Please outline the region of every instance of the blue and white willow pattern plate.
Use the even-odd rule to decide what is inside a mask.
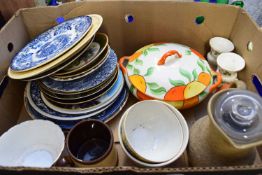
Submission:
[[[51,28],[38,36],[25,46],[22,50],[17,53],[11,62],[10,68],[14,71],[26,71],[38,67],[51,61],[61,55],[65,52],[71,48],[79,41],[84,37],[91,27],[92,22],[92,18],[88,16],[80,16],[82,17],[77,17],[66,21],[58,25]]]
[[[107,109],[100,113],[89,118],[92,119],[97,119],[104,122],[107,122],[113,118],[119,113],[126,103],[128,98],[129,92],[126,88],[123,88],[120,94],[117,98]],[[76,124],[82,120],[77,120],[65,121],[57,120],[48,118],[45,116],[36,111],[29,103],[27,98],[25,98],[25,106],[27,111],[33,119],[43,119],[52,121],[57,124],[63,129],[70,129]]]
[[[51,79],[50,77],[40,80],[43,85],[48,89],[49,89],[58,93],[77,93],[82,91],[86,91],[95,87],[107,80],[114,72],[117,66],[117,57],[115,53],[111,48],[107,59],[103,65],[98,69],[92,73],[82,78],[76,80],[70,81],[59,81]]]

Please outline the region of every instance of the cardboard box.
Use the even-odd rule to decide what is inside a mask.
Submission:
[[[195,49],[205,55],[210,49],[208,45],[208,40],[214,36],[222,36],[231,39],[234,43],[236,47],[236,51],[244,57],[246,61],[246,68],[240,73],[239,77],[246,82],[249,90],[256,91],[252,82],[252,75],[256,74],[262,78],[262,31],[250,18],[244,10],[234,6],[217,5],[204,3],[181,3],[183,2],[144,0],[140,1],[132,0],[125,1],[115,0],[89,0],[89,1],[74,3],[67,3],[61,6],[55,7],[42,7],[19,10],[0,32],[0,68],[1,86],[2,94],[0,100],[0,135],[9,128],[22,121],[30,119],[24,108],[23,101],[23,95],[25,82],[8,79],[5,75],[11,59],[24,45],[38,34],[56,24],[56,18],[61,16],[66,19],[82,15],[96,13],[103,16],[104,21],[100,31],[108,34],[111,47],[115,50],[118,56],[129,55],[146,44],[162,41],[182,43]],[[18,167],[16,168],[0,167],[0,174],[92,174],[100,173],[113,174],[133,174],[138,173],[159,174],[163,174],[181,173],[186,174],[221,173],[256,174],[262,172],[262,164],[258,153],[257,159],[255,164],[251,166],[215,167],[192,167],[188,164],[186,151],[181,158],[171,165],[163,168],[146,168],[138,167],[127,158],[119,146],[118,138],[116,130],[121,113],[116,118],[109,123],[114,132],[115,142],[118,148],[119,156],[119,167],[113,167],[87,168],[59,167],[54,167],[46,169]],[[206,115],[206,106],[208,99],[196,107],[182,112],[190,126],[199,118]],[[196,24],[195,19],[199,16],[206,18],[202,24]],[[129,24],[124,18],[128,15],[132,15],[135,20]],[[131,94],[126,108],[137,100]],[[253,50],[248,52],[247,47],[248,42],[253,42]]]

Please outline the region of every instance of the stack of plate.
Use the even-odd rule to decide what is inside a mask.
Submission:
[[[12,60],[8,73],[10,77],[14,79],[29,80],[25,92],[25,107],[30,116],[35,119],[47,119],[53,121],[65,129],[69,129],[79,121],[87,118],[98,119],[106,122],[113,118],[122,108],[127,100],[128,92],[124,86],[124,79],[122,73],[117,64],[117,57],[114,51],[109,47],[107,35],[102,33],[96,33],[102,23],[102,17],[98,15],[89,15],[75,18],[66,21],[50,29],[38,36],[21,50]]]

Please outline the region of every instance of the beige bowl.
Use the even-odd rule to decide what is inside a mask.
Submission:
[[[34,167],[39,167],[46,168],[50,167],[57,161],[61,154],[64,148],[64,135],[60,127],[52,122],[45,120],[30,120],[19,124],[11,128],[0,137],[0,166],[17,167],[17,166]]]
[[[158,101],[154,100],[146,101],[139,102],[129,108],[125,113],[121,119],[119,126],[119,137],[120,143],[126,154],[133,160],[137,163],[144,166],[153,167],[158,167],[166,165],[171,163],[177,159],[184,151],[188,142],[188,128],[185,120],[181,114],[175,108],[170,105],[163,102]]]

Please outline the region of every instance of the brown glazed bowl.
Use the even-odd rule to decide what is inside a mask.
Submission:
[[[93,120],[85,120],[79,123],[72,128],[69,132],[67,136],[66,144],[68,152],[72,160],[77,167],[99,167],[116,166],[118,161],[117,152],[114,146],[114,142],[113,135],[111,129],[107,125],[102,122],[98,120]]]

